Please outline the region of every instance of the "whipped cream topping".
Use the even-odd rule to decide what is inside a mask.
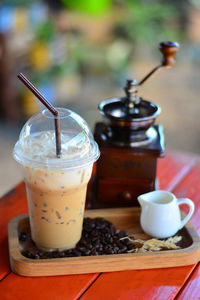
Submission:
[[[27,157],[32,160],[40,162],[50,161],[54,161],[58,160],[65,161],[75,159],[87,158],[91,151],[91,144],[88,136],[83,133],[85,132],[76,133],[78,134],[72,133],[61,132],[61,157],[59,158],[56,157],[56,147],[55,132],[51,131],[45,131],[32,136],[28,136],[23,138],[23,143],[21,143],[21,149],[23,153],[23,156]]]

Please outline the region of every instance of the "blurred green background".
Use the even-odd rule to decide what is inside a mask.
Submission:
[[[66,107],[73,110],[82,115],[93,129],[96,121],[102,119],[97,108],[99,102],[106,98],[123,96],[123,87],[127,78],[141,79],[147,72],[160,63],[161,55],[158,49],[159,42],[166,40],[174,40],[180,43],[180,50],[176,56],[176,65],[170,69],[164,69],[141,87],[139,95],[160,105],[163,111],[156,122],[164,125],[167,149],[186,152],[199,153],[200,141],[199,129],[200,125],[200,83],[200,0],[177,0],[173,1],[143,0],[75,0],[54,0],[42,1],[8,0],[0,5],[0,154],[1,174],[0,193],[22,178],[12,170],[17,169],[12,157],[12,147],[18,136],[22,124],[34,113],[43,108],[38,101],[21,83],[16,77],[19,72],[23,72],[54,105]]]

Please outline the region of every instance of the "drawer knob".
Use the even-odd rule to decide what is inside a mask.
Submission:
[[[126,201],[128,201],[132,200],[132,194],[128,191],[123,191],[121,194],[121,198]]]

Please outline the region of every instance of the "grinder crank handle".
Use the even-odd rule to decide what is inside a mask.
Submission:
[[[163,54],[163,58],[160,65],[157,66],[152,70],[139,82],[137,86],[139,87],[141,85],[151,76],[159,69],[164,66],[165,67],[171,67],[175,62],[173,56],[179,49],[179,45],[177,42],[169,41],[164,41],[159,44],[159,49],[162,53]]]

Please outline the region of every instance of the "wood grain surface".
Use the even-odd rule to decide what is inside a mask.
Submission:
[[[196,230],[199,234],[200,236],[200,164],[198,164],[188,175],[180,184],[176,189],[175,192],[178,197],[187,197],[193,199],[195,203],[196,209],[195,208],[195,213],[192,217],[191,221]],[[192,274],[189,281],[187,283],[183,288],[178,297],[178,299],[184,300],[185,299],[199,299],[200,295],[200,265],[198,264],[195,270]]]
[[[26,197],[25,192],[25,188],[24,183],[21,183],[3,197],[0,200],[0,279],[7,275],[10,270],[9,262],[8,247],[8,224],[9,220],[15,216],[20,214],[27,213],[28,211]]]
[[[0,285],[0,295],[2,300],[39,300],[71,300],[78,299],[85,290],[91,285],[93,281],[97,278],[98,274],[92,274],[60,276],[44,277],[24,277],[17,275],[11,272],[3,281]]]
[[[197,163],[198,161],[198,157],[183,154],[173,153],[167,153],[166,157],[158,160],[157,172],[157,176],[159,180],[159,188],[164,190],[173,191],[174,189],[189,172]]]

